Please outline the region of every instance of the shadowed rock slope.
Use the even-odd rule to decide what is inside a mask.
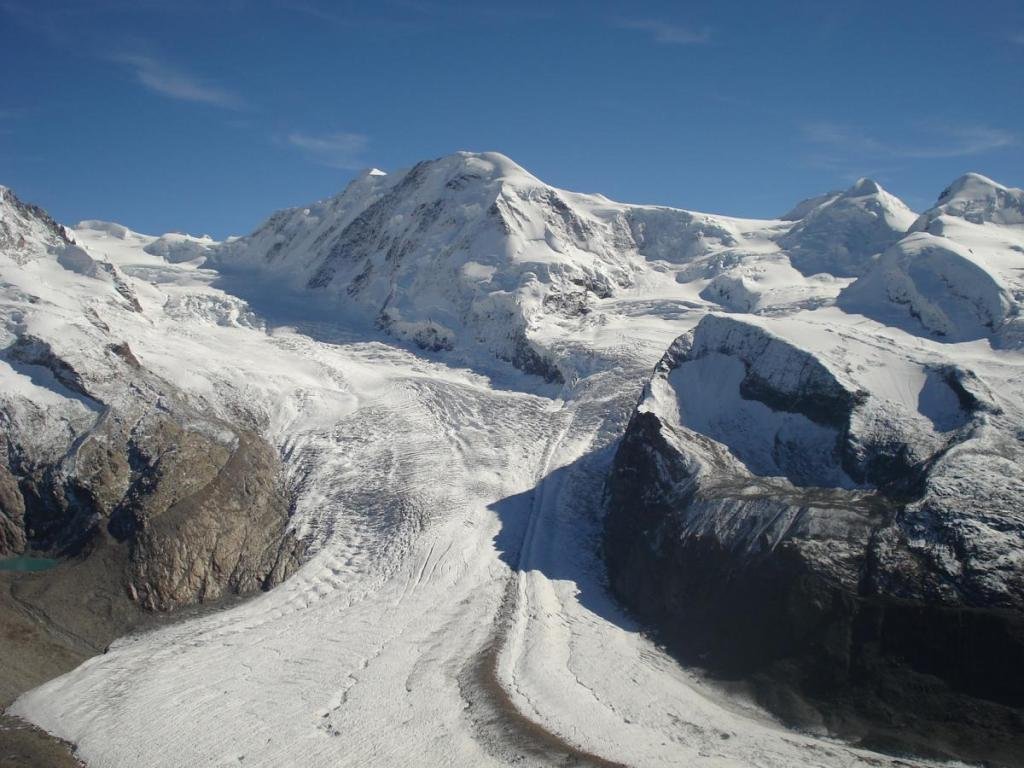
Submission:
[[[878,340],[844,338],[841,347],[812,323],[742,320],[712,315],[676,341],[657,368],[630,422],[609,478],[605,545],[612,588],[684,658],[727,677],[753,680],[762,702],[797,726],[852,737],[870,747],[1014,765],[1024,752],[1024,586],[1024,450],[1017,436],[1019,403],[1005,390],[999,398],[973,372],[906,353],[866,354]],[[907,399],[899,384],[910,381],[919,396]],[[872,362],[849,367],[849,358]]]

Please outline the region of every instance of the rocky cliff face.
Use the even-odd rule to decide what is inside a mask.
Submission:
[[[613,590],[687,659],[723,674],[760,680],[763,701],[793,721],[892,747],[1002,760],[1023,746],[1017,727],[1024,721],[1024,686],[1015,671],[1024,666],[1024,468],[1024,447],[1019,440],[1020,394],[1003,390],[1000,397],[970,370],[893,349],[879,355],[876,339],[837,338],[810,323],[740,320],[711,315],[675,342],[655,371],[621,443],[609,482],[606,551]],[[913,382],[913,398],[898,389],[898,382]]]
[[[287,532],[289,509],[276,454],[250,423],[231,423],[205,409],[202,404],[146,368],[126,341],[113,335],[100,313],[146,319],[132,282],[113,264],[95,259],[40,210],[23,204],[5,189],[0,200],[0,263],[5,281],[3,312],[4,349],[0,354],[6,385],[0,400],[0,424],[4,425],[0,456],[0,555],[17,554],[29,550],[70,558],[90,558],[99,549],[116,570],[124,594],[148,609],[164,610],[264,588],[279,582],[298,564],[298,545]],[[72,323],[56,321],[63,310],[74,312]],[[83,598],[91,585],[82,583]]]

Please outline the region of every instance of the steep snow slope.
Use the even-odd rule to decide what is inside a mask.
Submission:
[[[846,310],[871,315],[893,324],[916,325],[936,336],[953,340],[962,340],[982,337],[994,333],[1007,318],[1014,303],[1008,288],[983,259],[951,239],[920,232],[907,237],[886,251],[863,277],[843,292],[840,302]]]
[[[780,392],[815,382],[841,401],[870,392],[869,414],[850,416],[859,441],[881,434],[891,412],[915,427],[913,443],[922,455],[966,423],[942,374],[943,346],[831,306],[849,277],[800,275],[778,241],[794,228],[791,221],[752,221],[612,202],[549,188],[500,155],[459,154],[392,175],[366,174],[335,199],[275,215],[250,237],[207,250],[207,258],[170,263],[150,238],[92,222],[74,235],[91,259],[112,263],[139,298],[144,319],[125,311],[104,319],[143,364],[221,418],[255,424],[278,451],[294,498],[293,529],[309,546],[310,560],[286,583],[240,607],[115,643],[106,654],[20,698],[14,711],[74,742],[90,765],[486,765],[608,761],[634,765],[835,766],[924,764],[787,731],[743,695],[726,694],[678,666],[606,595],[599,552],[602,483],[645,376],[672,340],[718,309],[716,333],[703,335],[707,360],[744,359]],[[773,486],[779,474],[856,495],[879,483],[851,443],[847,460],[818,449],[842,429],[751,406],[734,363],[691,374],[708,380],[724,399],[668,400],[682,429],[738,471]],[[1017,377],[1019,358],[975,342],[958,347],[968,367],[995,388]],[[767,449],[768,434],[818,452],[813,462]],[[709,401],[745,407],[732,423],[706,412]],[[566,381],[560,390],[495,359]],[[747,312],[741,326],[761,329],[749,345],[730,318]],[[79,274],[67,295],[81,295],[86,278]]]

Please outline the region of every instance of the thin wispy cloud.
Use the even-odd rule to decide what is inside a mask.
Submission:
[[[236,94],[215,84],[148,55],[123,53],[112,56],[111,60],[122,65],[131,71],[139,84],[160,95],[173,99],[211,105],[227,109],[237,109],[244,106],[242,99]]]
[[[981,124],[950,124],[924,123],[917,128],[918,138],[912,143],[900,143],[883,140],[857,127],[828,122],[814,122],[800,126],[804,137],[812,145],[850,159],[876,159],[887,160],[910,159],[938,159],[974,156],[1016,145],[1020,138],[1010,131]]]
[[[369,138],[364,134],[349,132],[335,132],[327,134],[315,135],[299,132],[291,132],[286,138],[288,144],[302,151],[308,158],[317,163],[328,167],[346,170],[353,170],[364,166],[363,154],[369,143]]]
[[[1018,32],[1016,33],[1012,33],[1009,37],[1010,42],[1020,46],[1024,46],[1024,32]]]
[[[710,30],[706,28],[699,29],[653,19],[619,19],[614,21],[613,25],[621,29],[631,30],[645,33],[658,43],[673,45],[690,45],[703,44],[710,41]]]
[[[273,0],[274,7],[293,16],[307,17],[317,22],[348,28],[372,27],[380,33],[402,36],[410,34],[430,34],[435,26],[449,27],[459,25],[523,23],[547,21],[555,17],[555,12],[550,9],[532,9],[508,4],[493,8],[484,4],[455,4],[430,0],[383,0],[359,9],[339,8],[337,3],[326,3],[315,0]]]
[[[841,149],[848,153],[867,154],[887,153],[881,143],[856,128],[828,122],[812,122],[800,126],[801,133],[808,142],[816,145]]]
[[[168,63],[146,52],[149,46],[145,40],[136,40],[122,32],[116,39],[107,26],[90,26],[88,22],[98,17],[123,15],[126,11],[143,9],[153,12],[159,11],[174,13],[196,11],[185,0],[175,3],[153,0],[144,4],[127,0],[109,0],[85,4],[76,3],[65,6],[53,4],[41,9],[38,4],[30,5],[10,0],[0,0],[0,16],[6,15],[27,30],[41,37],[52,46],[65,50],[71,47],[79,53],[92,56],[99,60],[113,62],[127,69],[139,84],[165,97],[231,109],[244,107],[243,100],[236,94],[214,83]],[[111,55],[110,49],[123,51]]]

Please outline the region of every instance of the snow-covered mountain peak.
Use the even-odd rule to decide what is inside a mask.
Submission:
[[[861,177],[852,186],[843,193],[843,197],[857,197],[877,194],[884,191],[880,184],[872,179],[865,177]]]
[[[862,177],[845,191],[826,195],[803,202],[787,215],[787,219],[800,215],[793,226],[778,242],[789,252],[791,262],[796,269],[806,275],[822,273],[848,277],[860,275],[867,269],[871,257],[888,247],[906,233],[917,217],[900,199],[884,190],[876,181]]]
[[[630,284],[642,258],[625,216],[626,207],[549,187],[501,153],[457,152],[387,176],[365,174],[352,181],[341,195],[304,208],[291,209],[274,215],[253,234],[218,248],[212,263],[227,271],[272,275],[276,281],[386,329],[391,334],[436,350],[478,342],[517,365],[555,378],[525,336],[543,314],[574,315],[585,311],[589,299],[610,296],[616,288]]]
[[[417,189],[420,197],[430,197],[434,199],[453,197],[485,203],[493,202],[503,189],[527,190],[540,188],[552,189],[505,155],[497,152],[479,152],[459,151],[436,159],[421,162],[409,169],[398,173],[399,181]]]
[[[863,176],[842,193],[838,199],[832,203],[832,208],[841,201],[851,201],[858,200],[865,210],[873,212],[886,218],[892,226],[897,227],[903,226],[908,220],[912,223],[915,214],[910,209],[901,199],[885,190],[877,181]]]
[[[22,202],[9,187],[0,187],[0,254],[8,255],[15,263],[22,264],[44,253],[53,253],[61,250],[73,241],[66,229],[55,221],[49,214],[37,206]]]
[[[947,203],[956,198],[974,199],[985,198],[1001,190],[1006,191],[1006,187],[977,172],[968,172],[959,177],[940,193],[938,200],[939,204]]]
[[[956,180],[941,193],[935,207],[924,213],[913,226],[913,230],[925,230],[935,220],[941,216],[954,216],[975,224],[990,222],[1006,226],[1024,226],[1024,190],[1005,186],[978,173],[967,173]]]
[[[541,185],[544,184],[527,170],[507,156],[501,153],[492,151],[483,152],[459,151],[430,162],[438,166],[460,173],[477,173],[489,179]]]

